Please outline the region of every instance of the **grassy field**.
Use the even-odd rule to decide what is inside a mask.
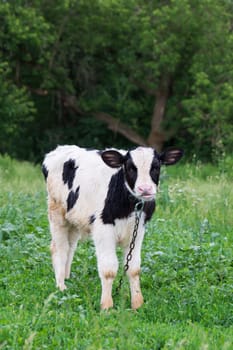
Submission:
[[[142,289],[145,300],[144,306],[137,312],[130,310],[130,303],[128,285],[126,280],[119,295],[114,296],[115,308],[108,312],[101,312],[99,308],[100,290],[100,283],[97,272],[94,249],[91,242],[84,242],[78,247],[72,268],[72,278],[67,282],[68,288],[63,294],[56,290],[49,252],[50,238],[47,219],[45,186],[39,169],[26,163],[18,163],[6,157],[0,159],[0,349],[59,349],[84,350],[115,349],[140,350],[179,349],[228,350],[233,349],[233,191],[232,174],[233,162],[230,158],[223,161],[216,168],[210,165],[192,164],[176,166],[165,169],[162,175],[160,193],[157,203],[157,210],[152,221],[148,225],[142,253]]]

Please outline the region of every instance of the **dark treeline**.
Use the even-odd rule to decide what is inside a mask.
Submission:
[[[233,148],[233,2],[228,0],[76,0],[18,0],[6,1],[0,0],[0,153],[7,153],[16,158],[40,161],[43,154],[58,144],[77,144],[82,146],[102,148],[108,146],[128,147],[136,144],[153,146],[158,149],[175,144],[185,148],[187,156],[195,154],[202,160],[215,160],[218,154],[229,153]]]

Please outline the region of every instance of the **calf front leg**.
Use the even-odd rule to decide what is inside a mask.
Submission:
[[[140,225],[137,236],[135,242],[135,246],[132,252],[132,258],[129,262],[129,267],[127,271],[127,274],[129,279],[131,295],[131,305],[132,309],[138,309],[143,303],[143,297],[141,292],[140,283],[140,276],[141,254],[141,248],[144,235],[144,228]],[[129,245],[125,251],[125,261],[126,263],[127,256],[130,248]]]
[[[136,270],[132,270],[128,271],[128,275],[130,283],[131,297],[131,305],[132,309],[137,309],[142,306],[143,302],[144,302],[142,292],[141,294],[140,281],[140,269],[134,269]]]
[[[93,238],[95,244],[98,268],[99,275],[101,280],[102,289],[101,300],[101,309],[108,309],[113,306],[112,291],[112,287],[114,279],[117,273],[118,267],[118,262],[116,252],[116,246],[115,237],[112,225],[99,225],[97,229],[94,230]]]

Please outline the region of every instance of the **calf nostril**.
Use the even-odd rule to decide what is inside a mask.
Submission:
[[[146,185],[142,186],[138,186],[138,191],[142,193],[151,193],[152,191],[152,186],[150,185]]]

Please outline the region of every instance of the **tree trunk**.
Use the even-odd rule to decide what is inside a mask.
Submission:
[[[165,140],[165,133],[162,131],[161,126],[164,116],[167,100],[169,96],[169,92],[171,81],[171,80],[170,76],[165,76],[163,77],[162,77],[158,88],[155,94],[156,99],[153,112],[151,123],[151,130],[147,140],[148,145],[154,148],[158,151],[161,151],[163,144]]]

